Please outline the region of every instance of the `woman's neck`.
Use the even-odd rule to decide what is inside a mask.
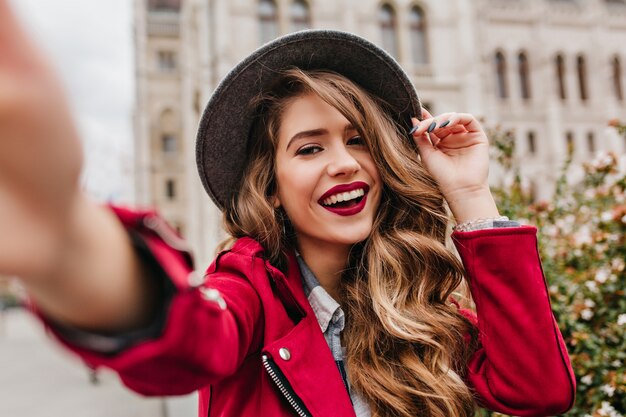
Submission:
[[[313,273],[320,284],[332,298],[339,302],[339,294],[340,280],[343,272],[347,264],[350,248],[350,246],[342,245],[331,245],[326,242],[322,243],[308,242],[299,242],[298,247],[300,254],[309,268]]]

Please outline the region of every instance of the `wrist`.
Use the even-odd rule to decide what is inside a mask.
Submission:
[[[465,190],[461,192],[452,193],[446,196],[446,200],[457,223],[465,223],[476,219],[495,218],[501,216],[488,186],[477,188],[473,190]]]

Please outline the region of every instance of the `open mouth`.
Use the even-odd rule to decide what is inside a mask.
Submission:
[[[349,192],[339,193],[325,199],[321,203],[323,206],[333,208],[348,208],[356,206],[362,201],[365,195],[365,190],[361,188],[361,189],[354,190]]]
[[[362,211],[366,204],[369,187],[367,184],[363,183],[362,187],[357,188],[347,191],[339,191],[324,198],[317,202],[324,208],[333,213],[344,216],[350,216],[358,213]]]

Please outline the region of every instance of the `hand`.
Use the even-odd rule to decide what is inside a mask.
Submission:
[[[421,110],[425,118],[421,121],[413,119],[415,130],[412,135],[418,147],[424,165],[438,183],[444,195],[458,222],[469,220],[479,217],[498,217],[498,212],[490,192],[488,182],[489,156],[488,148],[489,144],[486,134],[473,115],[465,113],[444,113],[434,118],[426,109]]]
[[[79,177],[82,161],[81,150],[78,137],[59,83],[51,69],[20,27],[9,7],[7,0],[0,0],[0,229],[0,274],[10,274],[25,277],[46,274],[53,268],[79,194]]]

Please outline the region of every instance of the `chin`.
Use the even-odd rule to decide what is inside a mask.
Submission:
[[[371,228],[366,231],[354,233],[344,234],[336,237],[335,243],[347,245],[353,245],[364,241],[369,237],[371,233]]]

